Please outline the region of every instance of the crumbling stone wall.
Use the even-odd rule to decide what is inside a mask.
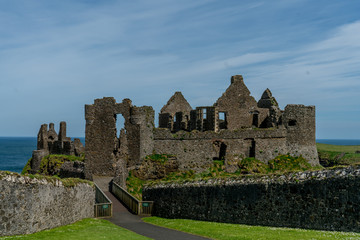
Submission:
[[[73,187],[65,187],[60,180],[54,180],[54,182],[49,182],[46,180],[33,179],[13,173],[0,172],[0,236],[28,234],[56,227],[73,223],[84,218],[90,218],[94,216],[95,191],[93,187],[85,183],[80,183]]]
[[[59,134],[57,134],[54,128],[54,123],[49,123],[49,130],[47,124],[41,125],[37,138],[37,150],[33,151],[32,157],[30,165],[31,165],[31,172],[35,173],[39,170],[42,158],[50,154],[57,154],[72,155],[79,156],[84,153],[85,150],[83,145],[80,140],[81,139],[76,138],[71,142],[71,138],[66,136],[66,122],[62,121],[60,124]]]
[[[245,157],[254,157],[266,163],[280,154],[302,155],[313,165],[319,164],[315,141],[315,110],[314,106],[288,105],[282,112],[270,90],[266,89],[258,102],[252,97],[241,75],[231,77],[231,84],[222,96],[211,106],[203,106],[193,109],[180,92],[176,92],[162,109],[159,115],[159,128],[154,128],[154,112],[152,108],[146,106],[140,107],[132,106],[130,99],[124,99],[122,103],[116,103],[114,98],[96,99],[93,105],[86,105],[85,111],[86,125],[86,168],[91,179],[91,174],[117,176],[121,174],[123,180],[127,174],[127,169],[133,169],[141,164],[145,156],[156,153],[176,155],[180,170],[192,169],[198,171],[210,166],[213,160],[220,159],[226,162],[235,162]],[[125,129],[120,140],[117,136],[116,119],[116,114],[122,114],[125,119]]]
[[[143,190],[143,199],[154,201],[154,211],[153,215],[166,218],[180,218],[252,225],[259,225],[281,227],[290,227],[337,231],[351,231],[360,232],[360,198],[358,191],[360,184],[360,168],[357,166],[348,168],[313,172],[293,173],[283,176],[245,177],[235,180],[223,180],[219,179],[181,184],[170,183],[148,187]]]
[[[311,106],[297,105],[292,104],[286,106],[284,111],[283,118],[283,123],[287,130],[287,145],[288,151],[291,155],[296,156],[302,155],[305,158],[313,165],[318,164],[318,158],[316,145],[315,138],[315,106]]]
[[[249,129],[244,129],[236,131],[224,130],[218,133],[210,131],[204,132],[200,132],[196,131],[188,132],[183,131],[172,133],[167,129],[155,129],[154,134],[154,152],[161,154],[171,154],[176,156],[180,165],[180,169],[184,170],[188,170],[192,169],[198,171],[208,167],[212,164],[213,160],[219,159],[238,160],[247,157],[254,157],[266,163],[280,154],[288,154],[288,148],[286,138],[287,134],[286,129],[259,129],[255,130]],[[221,151],[221,145],[223,145],[223,149]]]
[[[231,84],[225,92],[217,101],[214,105],[219,112],[225,112],[228,124],[227,129],[233,130],[251,127],[255,124],[255,127],[259,127],[261,122],[268,116],[269,111],[265,108],[258,108],[256,100],[251,96],[250,97],[250,92],[244,83],[242,75],[236,75],[231,77]]]
[[[116,103],[115,99],[111,97],[107,97],[102,99],[96,99],[92,105],[85,105],[85,115],[86,123],[85,142],[86,148],[85,152],[86,160],[86,178],[91,179],[93,175],[97,175],[114,176],[119,174],[119,169],[123,169],[124,162],[128,167],[132,167],[139,163],[143,157],[152,153],[153,148],[152,137],[154,125],[154,112],[152,108],[146,106],[140,107],[132,106],[131,100],[125,99],[120,103]],[[120,138],[117,137],[117,132],[121,130],[116,130],[116,118],[119,113],[125,118],[124,129]]]
[[[159,114],[159,128],[168,128],[172,131],[187,130],[188,128],[187,124],[190,118],[190,113],[192,109],[190,105],[184,97],[181,92],[176,92],[169,100],[166,105],[164,105]]]

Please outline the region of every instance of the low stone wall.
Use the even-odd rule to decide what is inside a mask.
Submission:
[[[0,172],[0,236],[16,235],[23,234],[28,234],[56,227],[73,223],[84,218],[89,218],[94,216],[94,210],[95,192],[94,187],[86,183],[79,183],[74,186],[70,187],[65,186],[61,180],[53,179],[49,181],[45,179],[39,179],[22,176],[14,173]]]
[[[302,228],[326,230],[351,231],[360,232],[360,166],[340,169],[311,172],[293,173],[280,176],[247,177],[231,180],[214,180],[191,182],[180,184],[176,183],[151,186],[146,187],[143,191],[143,200],[154,200],[154,215],[167,218],[180,218],[243,224]]]

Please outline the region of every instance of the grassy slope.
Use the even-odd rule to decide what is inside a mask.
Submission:
[[[349,165],[353,164],[360,163],[360,153],[355,153],[355,151],[360,151],[360,145],[350,146],[332,145],[328,144],[316,143],[320,159],[324,161],[330,166],[335,165]]]
[[[71,155],[70,155],[51,154],[51,155],[46,156],[42,159],[39,173],[46,175],[49,175],[48,170],[51,169],[59,169],[64,162],[67,161],[79,161],[84,162],[85,158],[84,154],[79,157]],[[30,163],[31,163],[32,158],[30,158],[27,163],[24,167],[21,174],[26,174],[27,172],[28,174],[31,169]]]
[[[360,145],[348,146],[336,145],[324,144],[320,143],[316,143],[317,149],[320,151],[327,151],[340,152],[355,153],[355,151],[360,151]]]
[[[150,217],[142,219],[146,222],[157,225],[190,233],[207,237],[212,239],[231,240],[239,240],[244,239],[248,240],[257,239],[279,240],[298,239],[296,240],[305,239],[317,239],[321,240],[336,239],[360,239],[360,234],[358,233],[339,232],[321,231],[308,230],[288,228],[283,228],[267,227],[220,223],[178,219],[167,219],[155,217]]]
[[[95,219],[85,219],[70,225],[64,226],[49,230],[42,231],[37,233],[26,235],[21,235],[9,237],[0,237],[0,240],[10,239],[37,240],[42,240],[40,239],[49,240],[80,240],[92,240],[105,239],[110,240],[115,239],[144,240],[149,239],[125,229],[119,227],[105,220]]]
[[[212,166],[204,171],[196,174],[193,170],[173,172],[160,179],[154,180],[142,180],[136,177],[130,172],[127,181],[128,192],[140,200],[142,199],[142,189],[144,185],[148,184],[152,185],[153,184],[168,182],[181,182],[199,180],[205,180],[215,178],[235,178],[247,175],[249,174],[262,176],[266,174],[282,174],[288,172],[296,172],[308,170],[318,170],[323,168],[318,166],[314,167],[308,164],[307,160],[301,157],[293,157],[289,155],[278,155],[275,159],[271,160],[266,164],[254,158],[245,158],[238,163],[239,169],[234,173],[229,173],[225,171],[225,166],[223,161],[214,161]]]

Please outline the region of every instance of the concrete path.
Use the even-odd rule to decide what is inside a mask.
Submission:
[[[112,178],[104,177],[94,177],[94,182],[97,184],[113,203],[113,217],[108,219],[111,222],[119,226],[127,229],[147,237],[158,240],[205,240],[209,238],[206,238],[182,232],[161,227],[150,224],[143,222],[139,216],[130,213],[113,194],[109,192],[109,183]]]

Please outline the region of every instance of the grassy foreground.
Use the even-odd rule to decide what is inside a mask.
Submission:
[[[26,235],[22,235],[6,237],[0,237],[0,240],[16,239],[27,240],[42,240],[40,239],[49,240],[94,240],[103,239],[116,240],[120,239],[133,240],[143,240],[150,239],[132,232],[128,230],[121,228],[113,224],[108,221],[99,219],[85,219],[80,221],[73,224],[60,227],[49,230],[42,231],[37,233]]]
[[[160,226],[207,237],[220,240],[251,240],[255,239],[260,240],[288,240],[292,239],[303,240],[314,239],[318,240],[341,239],[360,239],[360,233],[342,232],[320,231],[299,229],[267,227],[232,224],[209,222],[180,219],[167,219],[155,217],[142,218],[146,222]]]

